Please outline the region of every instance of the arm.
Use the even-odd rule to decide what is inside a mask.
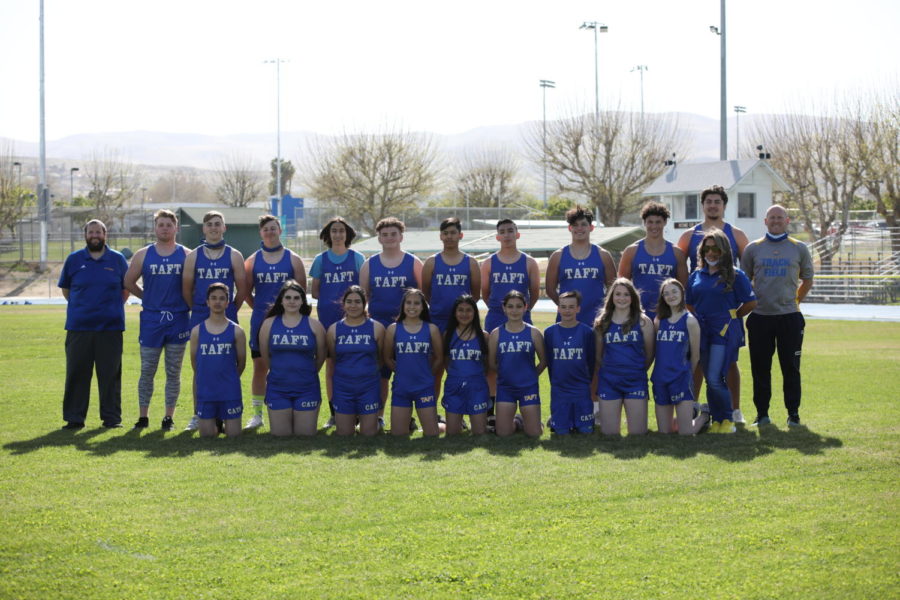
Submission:
[[[603,336],[596,327],[594,330],[595,342],[595,372],[599,371],[599,370],[602,365],[602,359],[604,343]]]
[[[742,257],[744,250],[748,244],[749,240],[745,233],[740,229],[736,227],[732,226],[732,230],[735,240],[737,244],[738,256],[739,260]]]
[[[624,249],[618,269],[618,276],[632,279],[632,264],[634,256],[636,252],[637,246],[633,244]]]
[[[332,358],[336,358],[336,350],[335,352],[336,340],[335,338],[336,334],[336,324],[332,324],[328,329],[326,336],[326,341],[328,356]]]
[[[61,291],[64,298],[68,301],[69,299],[69,295],[70,291],[69,288],[61,288]]]
[[[739,318],[745,316],[754,310],[758,303],[757,300],[751,300],[740,305],[737,310],[736,315]]]
[[[433,351],[431,365],[433,375],[438,375],[441,371],[444,362],[443,351],[443,345],[439,330],[437,326],[433,324],[427,324],[430,329],[430,333],[431,343]]]
[[[690,357],[691,367],[691,373],[695,372],[699,363],[701,334],[699,323],[695,317],[689,314],[687,318],[687,326],[689,338]]]
[[[384,342],[381,347],[382,353],[383,364],[393,371],[396,369],[396,363],[394,359],[394,354],[393,350],[396,327],[396,323],[392,323],[387,329],[384,335]]]
[[[489,303],[490,295],[490,285],[491,263],[491,259],[489,255],[480,265],[481,283],[481,298],[486,304]]]
[[[481,272],[477,261],[474,257],[468,256],[469,265],[471,294],[477,303],[481,296]]]
[[[199,324],[192,329],[190,339],[190,356],[191,364],[194,375],[192,378],[192,389],[193,399],[196,407],[197,397],[197,383],[196,379],[197,363],[197,353],[199,341]]]
[[[690,242],[693,235],[693,229],[687,229],[681,236],[678,241],[676,247],[682,252],[685,257],[688,257]]]
[[[318,320],[307,317],[306,318],[310,319],[310,324],[312,331],[316,338],[316,346],[317,350],[316,355],[316,370],[319,371],[324,363],[326,359],[328,352],[325,329]]]
[[[546,356],[543,336],[540,330],[536,327],[531,326],[531,336],[537,356],[539,360],[538,364],[536,367],[536,372],[538,376],[544,371],[547,366],[547,360]]]
[[[432,256],[427,258],[422,268],[421,279],[422,277],[421,289],[425,296],[427,301],[431,302],[431,282],[434,270],[435,258]]]
[[[196,259],[196,254],[199,250],[193,250],[186,257],[183,269],[182,278],[182,294],[185,301],[189,307],[193,307],[193,301],[194,283]]]
[[[686,254],[679,248],[673,248],[676,260],[676,271],[675,278],[685,286],[687,285],[688,275]]]
[[[234,272],[234,278],[236,291],[235,296],[233,301],[236,309],[239,309],[245,300],[249,297],[250,293],[247,284],[246,272],[244,266],[244,262],[243,257],[239,251],[232,249],[232,268]],[[252,278],[252,270],[250,275]]]
[[[644,315],[642,315],[640,326],[642,332],[645,356],[645,370],[648,369],[653,362],[655,353],[655,330],[652,321]]]
[[[413,272],[416,283],[416,288],[422,289],[423,282],[422,278],[423,264],[421,260],[413,254],[414,261],[413,266]]]
[[[254,307],[253,291],[255,287],[254,275],[253,273],[256,254],[255,251],[251,256],[244,261],[245,283],[246,296],[244,300],[250,308]],[[235,281],[237,281],[237,274],[235,271]],[[235,296],[235,300],[237,300],[237,293]]]
[[[498,368],[497,363],[497,351],[499,335],[499,329],[495,329],[490,335],[488,341],[488,369],[492,371],[496,372]]]
[[[307,288],[307,279],[305,267],[301,258],[296,253],[289,251],[290,252],[293,275],[294,279],[302,286],[305,291]]]
[[[376,357],[379,368],[384,365],[383,358],[383,351],[385,347],[385,338],[386,336],[385,329],[381,324],[376,321],[373,329],[376,340],[376,344],[377,348]]]
[[[559,272],[559,265],[561,258],[561,250],[555,250],[552,254],[548,262],[545,278],[545,293],[555,304],[559,305],[559,294],[558,290]]]
[[[320,287],[320,280],[317,278],[312,278],[310,288],[310,293],[313,299],[319,299]]]
[[[262,369],[264,372],[269,370],[270,366],[270,354],[269,345],[271,328],[275,318],[273,316],[265,319],[260,328],[258,334],[260,356],[262,363]]]
[[[798,304],[803,301],[807,294],[813,286],[813,279],[802,279],[797,293],[797,302]]]
[[[529,280],[529,304],[527,308],[529,310],[533,309],[540,297],[540,285],[541,281],[539,268],[535,259],[529,256],[527,257],[527,268]]]
[[[615,280],[617,271],[613,257],[607,250],[600,248],[600,253],[606,276],[605,284],[607,289],[610,287]]]
[[[237,372],[239,379],[245,369],[246,365],[247,347],[246,336],[242,328],[235,325],[236,364]]]
[[[146,252],[146,248],[142,248],[134,255],[124,277],[124,288],[138,298],[142,298],[142,287],[136,283],[142,277],[142,268],[144,259]]]
[[[363,265],[360,269],[359,278],[359,285],[365,292],[369,302],[371,302],[371,294],[369,278],[369,271],[370,259],[367,259]]]

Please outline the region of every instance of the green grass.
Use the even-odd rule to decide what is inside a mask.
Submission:
[[[0,598],[455,598],[897,598],[898,578],[898,388],[900,384],[900,324],[809,321],[804,352],[804,419],[809,428],[787,431],[780,396],[772,403],[777,426],[763,431],[691,438],[653,434],[640,438],[604,439],[600,435],[529,441],[525,437],[439,440],[339,439],[323,433],[313,439],[274,439],[262,432],[233,440],[202,440],[181,431],[160,434],[161,396],[151,406],[151,429],[142,434],[98,429],[97,398],[93,396],[87,429],[75,434],[59,431],[64,363],[63,307],[0,307],[0,415]],[[137,419],[137,310],[129,306],[123,381],[125,425]],[[750,373],[743,352],[744,412],[752,416]],[[182,407],[189,406],[190,367],[185,365]],[[186,423],[188,409],[175,414],[178,425]]]

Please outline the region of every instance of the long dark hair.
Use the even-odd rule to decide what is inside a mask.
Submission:
[[[735,275],[734,260],[731,245],[729,240],[724,232],[716,228],[712,228],[703,236],[697,249],[697,263],[700,268],[708,266],[705,257],[705,244],[708,239],[712,239],[715,245],[720,251],[720,258],[717,264],[717,270],[720,280],[724,283],[726,292],[731,292],[735,279]]]
[[[479,344],[482,354],[482,363],[487,366],[488,351],[487,340],[481,325],[480,316],[477,303],[472,295],[468,294],[462,294],[454,301],[443,337],[444,355],[449,357],[452,344],[453,336],[459,325],[456,315],[456,311],[459,305],[466,304],[471,306],[474,312],[474,317],[472,322],[463,330],[463,334],[469,332],[473,333]]]
[[[631,300],[628,319],[622,325],[622,329],[625,334],[629,333],[632,327],[640,324],[642,309],[639,295],[630,279],[623,277],[618,277],[608,289],[603,307],[594,322],[594,329],[599,331],[601,334],[605,334],[609,328],[615,308],[613,297],[614,292],[617,286],[625,287],[629,293]]]
[[[363,308],[365,309],[367,305],[367,296],[365,290],[361,286],[357,285],[350,285],[344,292],[341,297],[340,303],[342,307],[347,297],[351,294],[358,294],[362,300],[363,304]],[[368,314],[367,312],[364,314]]]
[[[670,285],[674,285],[680,290],[681,296],[681,300],[678,306],[678,310],[683,312],[686,308],[685,291],[684,287],[680,281],[674,278],[667,278],[660,284],[657,306],[657,315],[660,320],[667,319],[672,316],[672,309],[664,300],[663,292],[666,286]]]
[[[284,283],[275,299],[268,309],[265,316],[266,318],[270,317],[284,315],[283,299],[286,292],[292,290],[299,292],[302,304],[299,310],[300,314],[304,316],[310,316],[312,308],[308,301],[306,293],[303,288],[296,280],[292,279]]]
[[[413,295],[417,295],[420,297],[422,304],[422,310],[420,314],[420,318],[423,322],[430,323],[431,319],[430,318],[429,305],[423,292],[416,288],[407,288],[404,292],[400,303],[399,314],[396,320],[399,323],[404,321],[406,317],[404,308],[407,297]]]

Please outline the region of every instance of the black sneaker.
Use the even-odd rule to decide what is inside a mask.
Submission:
[[[787,422],[787,427],[801,427],[802,425],[800,420],[799,415],[789,415]]]
[[[215,421],[218,431],[219,434],[224,434],[225,432],[224,421],[221,419],[216,419]]]
[[[169,416],[167,416],[162,419],[161,426],[162,431],[170,431],[174,430],[175,426],[173,419]]]
[[[410,433],[414,433],[418,431],[418,426],[416,421],[415,418],[411,418],[409,429]]]
[[[121,422],[105,421],[101,424],[104,428],[109,429],[121,428],[122,426]]]
[[[138,421],[137,421],[133,427],[134,430],[140,429],[144,429],[149,427],[149,421],[148,417],[139,417]]]
[[[85,427],[84,423],[74,422],[69,422],[60,429],[67,430],[79,430]]]

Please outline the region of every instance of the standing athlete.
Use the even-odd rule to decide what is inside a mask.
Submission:
[[[460,250],[459,243],[463,238],[461,223],[457,217],[450,217],[440,223],[440,237],[444,250],[428,258],[423,265],[422,276],[422,289],[429,303],[431,320],[440,330],[443,335],[457,298],[462,295],[470,295],[477,301],[480,297],[481,286],[480,273],[476,259]]]
[[[183,269],[187,254],[186,249],[175,241],[178,230],[177,216],[171,211],[163,209],[154,214],[154,231],[157,241],[137,251],[132,259],[125,277],[125,287],[135,296],[142,299],[139,341],[140,346],[141,370],[138,383],[139,418],[133,429],[143,429],[149,426],[148,412],[154,388],[154,380],[160,358],[165,348],[165,415],[160,426],[165,432],[174,429],[173,416],[180,393],[181,371],[185,348],[190,336],[189,306],[182,294]]]

